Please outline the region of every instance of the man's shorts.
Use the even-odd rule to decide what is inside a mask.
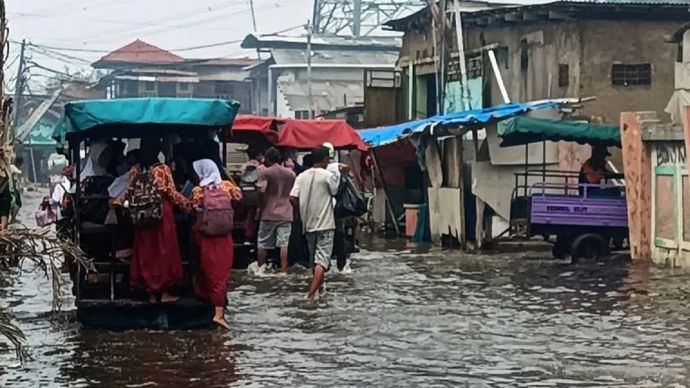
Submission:
[[[268,250],[278,248],[288,247],[290,239],[292,223],[291,222],[277,221],[261,221],[258,232],[258,248]]]
[[[327,272],[330,268],[334,239],[335,231],[333,230],[326,231],[310,232],[306,233],[306,238],[309,251],[310,267],[314,268],[316,264],[322,266]]]

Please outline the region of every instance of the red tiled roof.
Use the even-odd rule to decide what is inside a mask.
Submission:
[[[104,65],[110,63],[115,63],[119,62],[128,63],[153,64],[178,63],[184,61],[183,58],[170,52],[137,39],[137,40],[129,44],[106,55],[94,64],[95,67]]]

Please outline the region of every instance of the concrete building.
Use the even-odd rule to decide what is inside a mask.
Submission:
[[[674,88],[674,62],[678,48],[663,43],[664,37],[673,34],[690,15],[687,2],[678,0],[654,1],[603,0],[598,2],[558,1],[540,5],[498,6],[469,1],[459,1],[462,24],[457,22],[454,2],[449,2],[445,11],[447,26],[442,38],[433,26],[434,18],[428,7],[405,18],[387,22],[388,29],[405,33],[397,66],[402,73],[405,117],[412,119],[434,115],[440,109],[445,113],[495,106],[507,101],[518,102],[575,97],[595,96],[596,100],[580,106],[576,116],[570,114],[569,119],[581,119],[598,123],[617,123],[622,111],[653,110],[662,113]],[[487,204],[503,219],[507,220],[512,186],[504,184],[526,165],[540,165],[544,161],[549,169],[558,168],[563,171],[578,171],[590,154],[589,147],[566,142],[538,144],[529,147],[527,161],[524,147],[499,148],[494,125],[485,130],[486,139],[477,144],[475,160],[463,159],[468,165],[463,175],[472,175],[471,194],[477,196],[477,210]],[[458,35],[463,39],[467,84],[462,86],[462,67],[459,62]],[[612,148],[614,167],[623,171],[621,151]],[[445,72],[440,72],[442,50],[448,58]],[[437,93],[438,85],[444,85],[444,93]]]
[[[366,69],[383,69],[392,70],[398,57],[400,42],[399,38],[381,37],[364,37],[352,38],[329,36],[313,36],[311,40],[311,100],[309,96],[307,45],[307,37],[288,37],[273,35],[262,36],[249,34],[242,43],[242,48],[255,49],[270,56],[262,62],[247,68],[252,87],[256,94],[255,102],[258,107],[257,112],[261,114],[289,118],[308,118],[310,109],[317,116],[349,107],[362,104],[364,97],[364,74]]]
[[[240,102],[240,113],[255,113],[251,84],[245,81],[246,73],[243,69],[256,63],[256,60],[244,58],[187,59],[142,41],[138,40],[108,54],[93,64],[93,68],[108,70],[109,74],[99,82],[106,98],[147,97],[187,97],[233,99]]]
[[[502,7],[462,12],[462,25],[471,99],[475,108],[492,106],[504,102],[487,53],[493,49],[510,99],[514,101],[526,101],[563,97],[596,96],[597,100],[584,108],[582,115],[602,117],[603,122],[616,123],[622,111],[650,109],[662,112],[674,85],[674,60],[678,52],[674,46],[662,44],[664,36],[672,34],[690,17],[687,1],[673,0],[660,1],[644,0],[632,2],[625,0],[605,0],[596,2],[558,1],[546,4]],[[398,66],[414,78],[413,89],[407,91],[412,98],[412,117],[434,113],[436,93],[429,92],[435,85],[435,50],[433,42],[431,16],[427,8],[405,18],[388,22],[388,28],[405,33]],[[444,107],[460,106],[453,85],[448,85]],[[453,76],[458,60],[454,53],[449,66],[451,84],[456,81]],[[457,39],[453,37],[451,52],[457,53]],[[453,5],[450,1],[448,14],[452,16]]]
[[[670,123],[660,119],[656,112],[647,111],[621,114],[621,133],[625,166],[629,219],[631,255],[634,259],[651,260],[656,263],[676,267],[690,268],[690,182],[688,174],[689,169],[687,157],[690,141],[690,49],[690,24],[686,24],[667,39],[678,55],[675,61],[675,90],[666,107],[666,111],[671,117]]]

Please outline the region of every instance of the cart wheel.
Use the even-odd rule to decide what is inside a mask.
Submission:
[[[598,260],[609,254],[609,244],[600,235],[594,234],[584,234],[575,239],[572,244],[572,252],[573,262],[579,259]]]
[[[552,251],[552,256],[556,259],[561,260],[565,259],[569,252],[568,251],[568,245],[565,243],[561,242],[557,242],[553,244]]]

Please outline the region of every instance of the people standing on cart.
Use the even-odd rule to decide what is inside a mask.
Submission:
[[[304,232],[306,237],[309,253],[310,265],[313,270],[313,278],[306,297],[313,300],[325,282],[325,272],[329,271],[333,245],[333,241],[336,227],[335,222],[333,197],[337,192],[339,183],[338,176],[327,170],[329,162],[329,149],[325,147],[320,147],[312,150],[313,167],[298,176],[291,191],[290,195],[294,205],[299,207]]]
[[[232,267],[234,255],[234,245],[232,237],[233,220],[232,201],[239,201],[242,197],[241,189],[228,180],[222,180],[220,173],[215,163],[207,158],[193,162],[193,168],[199,180],[199,185],[192,190],[191,205],[197,212],[197,218],[194,230],[194,239],[199,251],[199,271],[194,283],[195,292],[199,297],[211,301],[215,307],[214,322],[223,328],[230,329],[224,317],[227,304],[227,283]]]
[[[271,147],[265,153],[265,168],[261,170],[257,185],[260,214],[260,222],[258,232],[258,244],[257,259],[259,268],[265,268],[268,250],[280,249],[280,264],[282,273],[287,273],[288,267],[288,253],[293,217],[293,209],[290,199],[290,193],[295,181],[295,173],[290,169],[281,165],[281,153],[275,148]]]
[[[132,168],[125,200],[125,204],[129,209],[135,229],[130,270],[130,281],[132,285],[149,293],[149,302],[156,302],[158,298],[164,303],[178,300],[170,292],[171,287],[181,278],[183,271],[180,251],[177,239],[177,233],[173,210],[173,204],[185,209],[190,209],[189,201],[176,190],[170,168],[159,160],[158,156],[161,150],[161,139],[154,137],[146,137],[141,140],[140,168]]]
[[[122,203],[128,188],[132,168],[139,168],[140,153],[139,149],[129,151],[124,157],[117,167],[118,172],[126,171],[115,179],[108,189],[109,195],[111,199],[111,213],[114,217],[113,236],[113,242],[115,245],[115,256],[120,260],[126,262],[131,259],[134,233],[134,228],[129,217],[122,208]],[[113,220],[109,222],[113,225]]]

